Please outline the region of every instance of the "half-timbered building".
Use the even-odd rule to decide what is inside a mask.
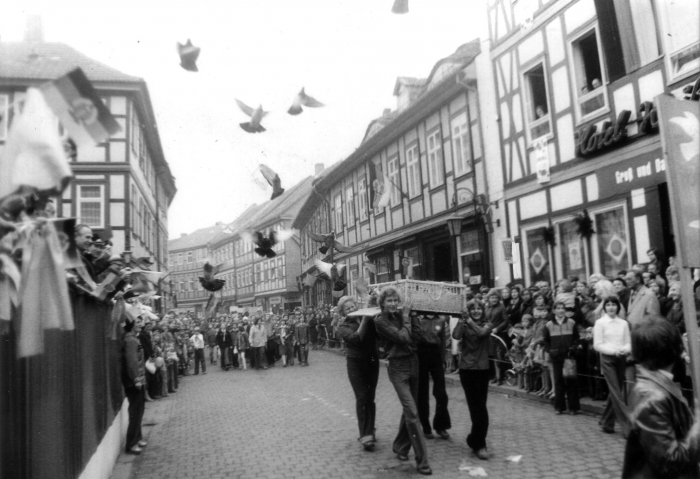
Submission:
[[[508,233],[521,248],[512,271],[514,280],[522,277],[524,283],[601,273],[612,277],[638,263],[647,263],[647,250],[657,248],[667,255],[675,254],[664,162],[653,101],[656,95],[667,93],[683,98],[683,89],[696,82],[700,72],[700,3],[652,0],[490,0],[488,15],[503,167]]]
[[[480,40],[475,40],[461,46],[451,55],[437,62],[426,79],[398,77],[394,91],[398,106],[371,122],[359,147],[347,158],[318,175],[314,181],[314,190],[294,222],[301,234],[303,276],[312,271],[315,259],[323,257],[308,232],[323,233],[335,231],[338,241],[351,249],[351,253],[336,253],[334,260],[346,265],[347,293],[353,294],[355,281],[361,277],[372,283],[404,278],[441,281],[460,281],[475,287],[493,284],[503,260],[503,250],[494,251],[492,243],[500,234],[499,207],[501,167],[493,129],[487,130],[482,121],[495,116],[495,112],[484,114],[490,104],[491,66],[487,53],[482,55]],[[329,282],[319,281],[305,292],[306,304],[332,303]],[[383,187],[391,190],[387,207],[373,207],[373,200],[381,195]],[[482,75],[487,86],[485,91],[480,90]]]

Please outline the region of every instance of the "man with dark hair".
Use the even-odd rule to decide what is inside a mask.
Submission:
[[[144,412],[144,390],[145,374],[143,348],[135,336],[141,328],[135,322],[127,320],[124,329],[125,333],[122,343],[122,381],[129,404],[128,410],[129,422],[126,437],[126,453],[139,455],[147,444],[143,439],[141,425]]]
[[[632,328],[638,325],[646,318],[652,318],[660,315],[660,306],[657,298],[653,291],[644,286],[644,280],[642,272],[636,271],[629,271],[626,276],[626,281],[627,285],[630,290],[630,296],[627,314],[627,320]]]
[[[645,318],[639,326],[632,330],[632,354],[638,362],[637,377],[630,399],[631,420],[632,428],[626,445],[622,478],[642,478],[653,477],[676,478],[700,478],[700,467],[697,459],[700,454],[700,417],[693,418],[692,412],[683,396],[679,385],[673,381],[672,368],[683,350],[682,341],[677,328],[661,317]]]
[[[629,305],[630,293],[625,280],[624,277],[615,277],[612,282],[615,292],[618,297],[623,308],[627,311]]]

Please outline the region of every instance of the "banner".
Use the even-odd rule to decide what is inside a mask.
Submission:
[[[503,247],[504,251],[504,255],[506,263],[511,264],[513,263],[513,242],[512,238],[506,238],[501,240],[502,242]]]
[[[677,100],[669,95],[660,95],[655,98],[658,109],[661,136],[666,158],[666,174],[670,199],[673,206],[674,221],[677,225],[676,229],[680,260],[683,267],[700,267],[700,102],[688,100]]]

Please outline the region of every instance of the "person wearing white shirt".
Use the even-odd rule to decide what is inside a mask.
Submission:
[[[204,355],[204,337],[201,331],[197,330],[190,338],[193,344],[194,350],[195,375],[199,374],[199,368],[200,362],[202,367],[202,373],[206,375],[206,363]]]
[[[597,320],[594,326],[594,349],[601,354],[601,369],[609,389],[609,396],[600,423],[604,433],[613,433],[616,419],[620,426],[623,436],[627,438],[630,428],[629,416],[624,385],[625,378],[626,360],[631,351],[631,340],[629,322],[619,317],[621,306],[619,299],[615,296],[608,296],[602,302],[604,316]]]

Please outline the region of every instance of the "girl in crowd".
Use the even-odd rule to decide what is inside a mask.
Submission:
[[[347,368],[348,376],[356,398],[356,412],[360,437],[358,439],[365,450],[370,451],[374,449],[376,439],[375,434],[375,423],[376,411],[375,396],[379,373],[379,363],[375,330],[372,317],[368,316],[359,317],[347,315],[357,310],[355,300],[349,296],[343,296],[338,303],[338,309],[343,319],[339,327],[339,334],[346,346]]]
[[[265,328],[261,321],[261,318],[256,318],[253,325],[250,330],[250,335],[249,333],[251,347],[253,351],[253,356],[255,363],[255,370],[268,369],[263,363],[264,350],[267,342],[267,336]]]
[[[378,334],[383,338],[388,360],[388,374],[398,396],[403,409],[399,430],[393,444],[393,449],[398,459],[404,461],[408,460],[408,452],[413,447],[418,472],[424,475],[431,475],[432,471],[429,465],[426,444],[419,418],[417,408],[418,380],[418,361],[415,348],[415,340],[420,333],[420,327],[417,318],[411,319],[409,305],[404,305],[403,311],[398,309],[402,299],[397,289],[392,286],[387,286],[379,294],[378,302],[381,312],[375,319],[375,324]]]
[[[600,424],[604,432],[613,433],[616,419],[620,426],[623,436],[627,437],[629,433],[628,411],[624,391],[625,370],[627,357],[631,351],[631,339],[628,322],[618,316],[621,309],[620,300],[615,296],[609,296],[602,301],[605,316],[596,321],[594,328],[594,349],[602,355],[600,360],[602,372],[608,386],[609,394]]]
[[[453,339],[461,341],[461,357],[459,366],[460,382],[464,390],[472,424],[471,431],[466,440],[468,445],[475,453],[479,459],[488,460],[488,453],[486,445],[486,440],[489,424],[489,417],[486,405],[487,401],[489,377],[489,353],[490,335],[493,329],[492,324],[485,318],[483,304],[478,300],[473,300],[468,303],[466,310],[462,314],[462,319],[456,326],[452,334]]]

